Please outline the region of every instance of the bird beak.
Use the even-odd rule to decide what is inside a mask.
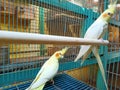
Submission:
[[[115,1],[112,0],[110,4],[112,5],[116,5],[117,4],[118,0],[113,0]]]
[[[64,58],[63,54],[62,56],[61,54],[61,58]]]
[[[70,47],[66,47],[62,49],[62,55],[64,55],[69,48]]]

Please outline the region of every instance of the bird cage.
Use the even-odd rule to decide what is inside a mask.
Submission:
[[[49,82],[45,84],[44,90],[97,90],[95,89],[104,90],[106,88],[100,71],[95,56],[91,53],[86,60],[82,66],[81,63],[81,59],[77,62],[73,62],[79,52],[80,47],[79,39],[83,37],[85,33],[88,28],[98,17],[107,7],[112,0],[0,0],[0,33],[3,31],[7,33],[6,37],[12,35],[13,32],[13,37],[7,39],[3,38],[1,34],[0,35],[0,90],[24,90],[29,87],[31,83],[44,63],[57,51],[65,47],[71,47],[65,54],[63,59],[59,61],[60,65],[59,66],[59,70],[57,74],[54,78],[54,84],[49,83]],[[120,56],[119,47],[119,29],[120,25],[119,16],[119,3],[117,6],[117,11],[113,18],[110,22],[108,27],[108,31],[104,38],[110,41],[106,46],[104,42],[96,41],[98,43],[92,42],[88,42],[88,44],[94,43],[98,45],[99,49],[99,53],[104,67],[108,86],[109,90],[120,90],[120,82],[119,84],[120,75],[119,54]],[[53,36],[56,42],[52,41],[48,41],[46,42],[39,37],[41,40],[41,42],[36,38],[40,35],[44,35],[48,40]],[[66,37],[71,39],[68,43],[62,38],[66,38]],[[64,40],[61,44],[61,40],[59,43],[59,39]],[[76,43],[74,45],[73,39]],[[20,34],[23,37],[19,37]],[[105,45],[100,45],[103,44]]]

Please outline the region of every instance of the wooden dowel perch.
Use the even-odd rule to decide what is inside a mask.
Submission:
[[[6,31],[0,30],[0,44],[4,44],[2,43],[6,44],[10,43],[25,44],[52,44],[67,45],[98,45],[103,44],[101,45],[106,45],[110,42],[107,40],[102,40],[88,39],[80,38],[70,37],[62,36],[48,35],[40,34],[30,33],[16,32],[10,31]]]

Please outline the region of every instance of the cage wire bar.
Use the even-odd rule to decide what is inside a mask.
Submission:
[[[94,0],[69,0],[65,1],[59,0],[0,0],[0,89],[14,89],[12,90],[18,89],[23,90],[28,87],[28,86],[34,78],[42,65],[55,51],[59,50],[67,45],[64,44],[60,45],[52,44],[48,44],[40,43],[42,44],[34,43],[35,44],[27,43],[19,43],[9,42],[5,43],[5,39],[1,38],[2,35],[8,37],[10,34],[10,32],[17,33],[32,35],[43,35],[47,35],[51,36],[55,35],[59,37],[72,37],[78,39],[80,37],[82,38],[87,29],[96,19],[99,15],[101,13],[107,8],[107,6],[111,0],[98,0],[98,2],[94,2]],[[55,81],[58,86],[62,84],[56,81],[61,80],[68,78],[73,78],[71,80],[74,80],[74,87],[79,83],[73,79],[75,78],[79,81],[84,82],[78,90],[89,90],[94,87],[100,90],[106,90],[95,58],[91,53],[88,58],[82,66],[80,66],[81,59],[76,63],[72,61],[74,60],[79,51],[80,46],[71,45],[69,51],[65,54],[65,58],[62,60],[60,62],[59,72],[60,76],[59,75],[55,77]],[[108,46],[100,46],[99,54],[100,54],[106,73],[108,88],[111,90],[120,90],[120,85],[119,81],[120,77],[120,68],[119,61],[120,63],[119,32],[120,23],[119,16],[119,7],[114,17],[115,18],[110,21],[107,36],[106,34],[105,39],[108,39],[110,42]],[[62,86],[67,90],[71,89],[67,85],[66,87]],[[45,89],[50,88],[48,84]],[[7,33],[2,34],[2,30]],[[73,87],[72,84],[69,83],[70,86]],[[17,37],[17,34],[12,35]],[[10,38],[9,36],[9,40],[11,40]],[[78,89],[72,88],[76,90]],[[24,37],[21,38],[25,39]],[[6,34],[9,33],[9,35]]]

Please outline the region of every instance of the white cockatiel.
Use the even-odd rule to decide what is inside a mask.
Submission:
[[[59,66],[59,61],[58,60],[62,58],[63,58],[63,56],[68,49],[67,47],[59,51],[57,51],[45,62],[41,68],[41,69],[38,73],[36,77],[32,83],[26,90],[43,90],[44,87],[46,82],[53,79],[53,78],[57,73]]]
[[[116,6],[117,0],[115,2],[111,3],[108,7],[108,9],[103,12],[98,18],[88,29],[85,34],[84,38],[87,39],[87,38],[90,39],[101,39],[107,30],[108,26],[108,22],[109,22],[111,18],[114,14],[116,10]],[[103,67],[102,62],[99,55],[98,51],[98,47],[97,46],[89,45],[81,45],[81,47],[78,55],[74,61],[76,62],[78,60],[82,57],[82,59],[81,66],[85,60],[91,52],[92,51],[96,58],[100,69],[103,77],[103,79],[105,83],[106,88],[107,88],[108,90],[105,76],[105,72]]]

